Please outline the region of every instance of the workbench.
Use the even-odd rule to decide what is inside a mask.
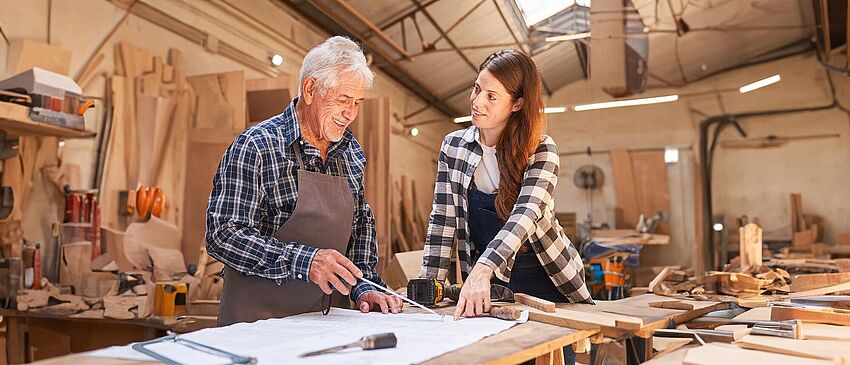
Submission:
[[[587,313],[624,315],[640,318],[645,325],[633,330],[625,330],[614,328],[585,326],[581,329],[574,329],[556,325],[531,321],[516,326],[458,350],[446,353],[423,363],[428,365],[449,364],[514,364],[533,359],[537,359],[547,363],[560,363],[562,355],[560,349],[571,344],[586,344],[585,338],[594,343],[604,342],[603,334],[610,340],[623,340],[632,341],[636,338],[643,338],[638,344],[651,348],[651,336],[654,329],[674,327],[712,311],[729,308],[725,303],[715,303],[692,310],[685,310],[654,308],[648,306],[649,302],[665,298],[649,294],[610,302],[600,301],[594,306],[583,304],[558,304],[558,307]],[[47,360],[39,363],[46,364],[72,363],[79,364],[120,364],[132,363],[147,364],[147,362],[130,362],[126,360],[99,358],[77,354],[73,354]],[[454,307],[445,305],[436,310],[443,313],[453,313]],[[405,308],[405,312],[420,313],[418,308]],[[152,324],[152,327],[162,329],[163,325]]]
[[[180,333],[190,332],[215,325],[215,317],[152,317],[144,319],[76,318],[62,315],[30,311],[26,312],[0,308],[0,315],[6,324],[6,351],[7,363],[14,364],[32,360],[32,354],[28,352],[28,337],[32,329],[70,336],[70,343],[66,344],[72,352],[82,352],[114,345],[122,345],[132,342],[155,338],[164,335],[168,330]]]
[[[549,364],[549,359],[558,359],[562,356],[560,351],[562,347],[581,341],[597,334],[597,330],[577,330],[535,322],[527,322],[513,327],[507,330],[481,340],[470,346],[447,353],[422,363],[424,365],[459,364],[474,364],[511,365],[538,358]],[[143,364],[150,364],[155,362],[145,362],[94,357],[78,354],[72,354],[37,362],[37,364],[62,364],[73,363],[79,365]]]

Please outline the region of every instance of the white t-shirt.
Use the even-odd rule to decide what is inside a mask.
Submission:
[[[474,173],[474,181],[477,188],[479,190],[486,193],[491,194],[498,190],[499,182],[499,169],[496,154],[496,147],[489,147],[478,141],[477,141],[483,150],[482,158]]]

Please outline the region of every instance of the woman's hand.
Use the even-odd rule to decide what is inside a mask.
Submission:
[[[491,307],[490,296],[490,280],[494,274],[493,269],[486,265],[477,263],[463,284],[454,315],[454,319],[457,320],[462,316],[469,317],[479,316],[489,312]]]

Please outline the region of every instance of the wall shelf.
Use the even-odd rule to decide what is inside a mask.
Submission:
[[[90,138],[95,136],[95,133],[85,130],[79,130],[33,121],[29,116],[29,109],[25,106],[17,104],[4,102],[0,102],[0,129],[6,132],[8,137],[16,137],[22,135],[51,136],[68,139]]]

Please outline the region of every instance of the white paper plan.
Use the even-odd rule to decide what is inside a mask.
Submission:
[[[225,327],[204,329],[181,336],[187,339],[240,355],[256,357],[260,364],[413,364],[422,362],[468,345],[512,327],[517,323],[488,317],[465,319],[454,321],[449,315],[442,321],[436,316],[429,314],[392,314],[372,313],[364,314],[358,311],[332,308],[329,314],[311,313],[279,319],[271,319],[248,323],[240,323]],[[300,358],[300,354],[358,341],[362,336],[394,332],[398,341],[397,348],[366,351],[356,348],[334,353],[305,358]],[[162,343],[147,347],[178,362],[189,364],[206,364],[227,363],[226,359],[208,356],[180,344]],[[85,355],[138,360],[154,360],[126,345],[89,352]]]

